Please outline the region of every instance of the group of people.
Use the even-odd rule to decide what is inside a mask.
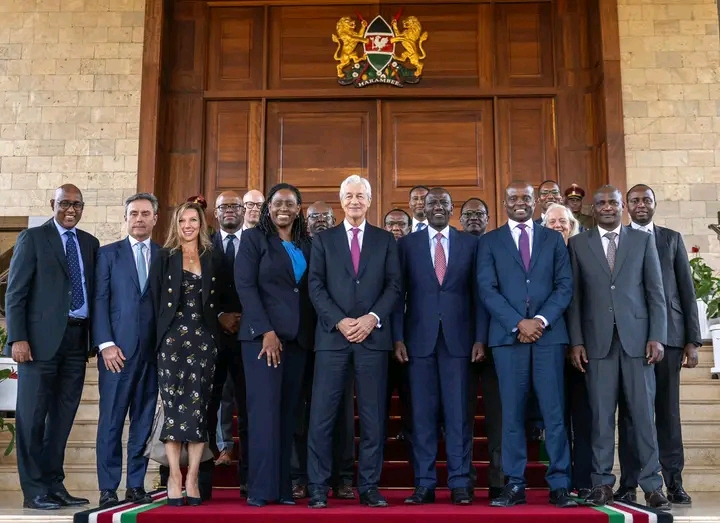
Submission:
[[[209,228],[204,199],[194,197],[174,209],[164,247],[150,239],[158,217],[158,199],[139,192],[124,202],[128,237],[100,248],[96,238],[77,228],[84,206],[81,193],[73,184],[59,187],[50,203],[55,215],[46,224],[22,232],[14,249],[6,297],[8,347],[18,366],[17,440],[19,472],[25,507],[45,510],[90,502],[70,495],[64,486],[63,454],[81,395],[87,359],[97,350],[100,393],[97,462],[101,507],[117,504],[122,470],[122,430],[129,414],[126,501],[151,503],[143,487],[148,462],[145,453],[159,393],[164,418],[161,433],[169,466],[165,470],[168,505],[198,505],[211,494],[203,486],[204,452],[215,443],[224,390],[233,390],[238,414],[240,491],[250,505],[291,504],[307,496],[311,508],[327,508],[330,488],[337,498],[355,499],[352,483],[355,394],[360,428],[356,487],[361,504],[375,508],[389,505],[379,490],[391,392],[399,391],[403,424],[397,438],[407,441],[416,487],[404,503],[418,505],[435,502],[437,444],[444,439],[452,503],[467,506],[475,499],[472,454],[478,384],[482,386],[490,461],[488,473],[490,505],[504,507],[525,503],[526,424],[542,430],[548,457],[549,502],[564,508],[578,505],[577,496],[592,505],[635,500],[639,484],[649,507],[660,509],[692,501],[682,487],[683,456],[679,414],[679,368],[696,365],[701,342],[690,267],[681,234],[654,224],[655,194],[647,185],[634,186],[624,198],[616,188],[604,185],[592,194],[592,216],[582,214],[583,189],[573,184],[563,196],[557,183],[548,180],[536,188],[520,180],[506,186],[503,203],[508,223],[488,232],[489,205],[473,197],[460,207],[461,232],[449,224],[455,210],[451,195],[445,188],[417,186],[410,191],[409,211],[391,209],[380,228],[367,222],[373,192],[368,180],[354,174],[343,181],[339,192],[344,218],[337,226],[331,206],[317,201],[305,210],[300,190],[286,183],[275,185],[267,194],[223,192],[215,201],[216,232]],[[613,492],[615,412],[618,408],[622,476],[619,491]],[[180,462],[184,445],[188,462],[184,495]],[[621,224],[626,201],[632,224]],[[542,207],[541,218],[533,219],[536,204]]]

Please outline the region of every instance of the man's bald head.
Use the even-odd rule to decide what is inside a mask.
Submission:
[[[82,194],[79,188],[72,184],[64,184],[55,190],[54,198],[49,202],[53,211],[55,219],[59,225],[69,230],[75,227],[81,219],[84,208],[84,203]]]
[[[247,192],[243,197],[243,203],[245,208],[244,221],[246,227],[249,228],[256,226],[259,221],[260,213],[262,205],[265,199],[263,193],[254,189]]]
[[[237,192],[233,191],[225,191],[219,194],[216,201],[214,214],[222,230],[232,235],[239,230],[243,222],[244,209],[242,200]]]

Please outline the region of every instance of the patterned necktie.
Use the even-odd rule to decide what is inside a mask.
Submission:
[[[427,224],[420,222],[416,224],[416,228],[415,231],[421,231],[425,229]]]
[[[70,273],[70,277],[72,289],[72,295],[71,310],[74,311],[79,309],[84,305],[85,301],[83,291],[82,279],[79,259],[78,255],[77,244],[75,240],[75,234],[72,230],[65,233],[67,239],[66,244],[66,257]]]
[[[147,266],[146,259],[144,254],[144,250],[146,247],[144,243],[138,242],[136,245],[136,265],[138,274],[138,278],[141,291],[144,291],[147,278]]]
[[[435,236],[436,242],[434,258],[435,271],[439,284],[442,285],[444,278],[446,272],[447,264],[445,253],[441,241],[443,237],[441,233],[438,232]]]
[[[521,230],[518,245],[522,261],[526,270],[529,270],[531,257],[530,254],[530,249],[529,236],[526,230],[527,226],[526,224],[522,223],[516,226]]]
[[[225,260],[228,267],[234,267],[235,256],[236,254],[235,246],[234,242],[236,238],[235,234],[230,234],[226,236],[228,241],[225,253]]]
[[[360,228],[351,228],[353,235],[351,242],[351,257],[355,273],[357,275],[359,271],[360,252],[359,237]]]
[[[617,246],[615,240],[618,234],[614,232],[609,232],[603,235],[609,240],[608,244],[607,253],[606,255],[609,266],[611,272],[613,271],[616,258]]]

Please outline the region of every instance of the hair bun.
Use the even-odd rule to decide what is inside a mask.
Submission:
[[[200,195],[195,195],[197,196],[192,196],[187,199],[186,202],[191,203],[193,203],[199,205],[203,210],[207,210],[207,202],[204,196]]]

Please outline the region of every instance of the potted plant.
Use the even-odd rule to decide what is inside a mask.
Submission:
[[[4,452],[5,457],[13,451],[15,443],[15,424],[4,417],[4,412],[10,411],[14,413],[17,395],[17,380],[16,365],[11,358],[4,357],[0,357],[0,432],[8,432],[10,435],[10,440]],[[0,348],[4,348],[7,342],[7,334],[4,328],[0,325]]]
[[[714,300],[720,292],[720,280],[699,254],[699,246],[693,246],[691,251],[694,255],[690,260],[691,271],[697,303],[699,320],[702,338],[709,341],[711,337],[709,330],[710,321],[714,323],[720,323],[720,311],[718,311],[718,302]],[[711,301],[714,307],[710,310]]]

